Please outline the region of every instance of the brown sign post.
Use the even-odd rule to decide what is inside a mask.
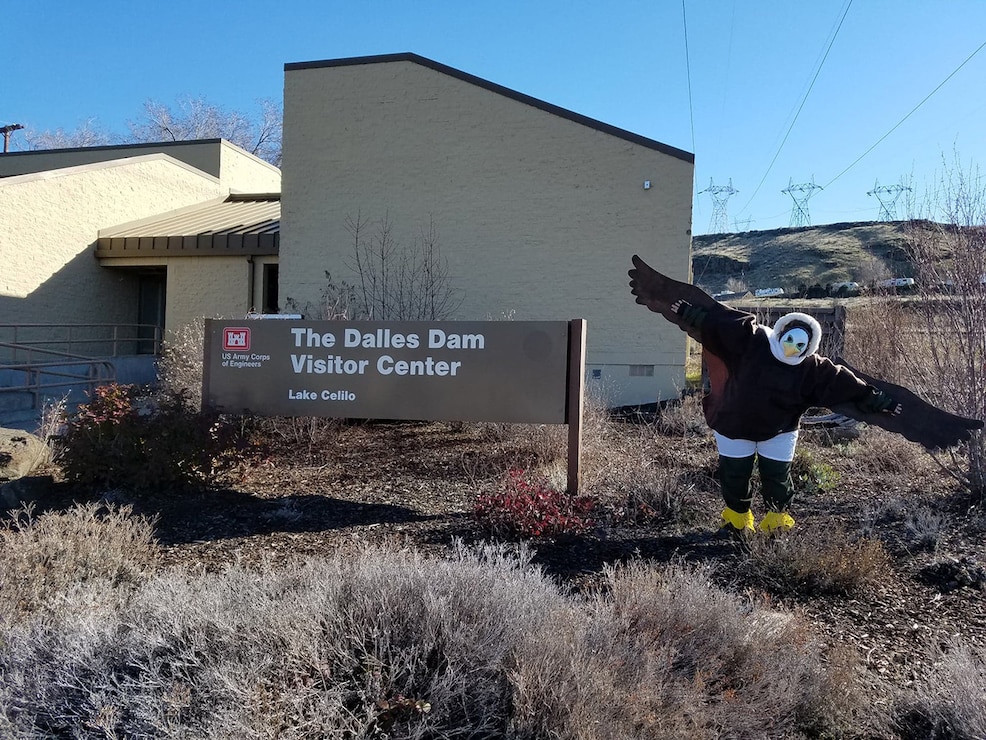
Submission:
[[[578,491],[585,366],[585,321],[551,322],[401,322],[271,320],[206,320],[203,374],[203,404],[222,412],[271,416],[317,416],[333,418],[476,421],[569,424],[568,489]]]

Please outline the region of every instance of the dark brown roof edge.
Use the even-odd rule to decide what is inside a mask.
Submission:
[[[260,193],[238,192],[229,194],[226,199],[227,202],[240,201],[281,201],[281,193],[276,192],[270,193]]]
[[[122,151],[152,148],[157,149],[194,145],[213,145],[222,141],[221,137],[209,139],[197,139],[173,141],[121,144],[115,144],[91,146],[25,150],[13,151],[4,153],[0,156],[23,156],[84,151],[109,151],[113,150]]]
[[[284,67],[285,71],[394,62],[412,62],[456,78],[580,124],[694,164],[694,154],[577,113],[434,61],[413,53],[396,53],[380,55],[355,57],[310,62],[286,63]]]

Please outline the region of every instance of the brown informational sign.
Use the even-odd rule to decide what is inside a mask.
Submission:
[[[485,421],[519,423],[568,423],[570,322],[398,322],[263,320],[205,320],[203,403],[223,412],[278,416],[311,416],[372,419]]]

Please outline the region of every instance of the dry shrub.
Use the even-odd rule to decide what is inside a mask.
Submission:
[[[304,417],[256,417],[244,419],[244,423],[248,428],[247,438],[251,440],[254,448],[266,448],[271,451],[280,451],[289,450],[294,453],[302,452],[311,460],[321,457],[328,446],[338,440],[347,422],[341,419],[308,416]]]
[[[794,731],[836,734],[854,718],[854,728],[871,726],[855,714],[849,672],[834,669],[800,621],[724,593],[711,584],[707,572],[676,566],[660,573],[641,563],[611,571],[608,589],[582,601],[569,596],[531,563],[527,550],[488,546],[435,560],[402,548],[358,549],[327,558],[252,569],[234,563],[224,573],[159,572],[118,600],[116,611],[96,614],[79,606],[106,599],[111,582],[91,580],[64,598],[66,609],[12,626],[0,641],[0,736],[15,738],[66,736],[189,738],[438,737],[678,738],[787,737]]]
[[[64,512],[55,511],[35,516],[31,505],[13,512],[0,529],[0,581],[3,597],[0,601],[0,625],[7,625],[35,612],[80,584],[99,582],[114,586],[137,583],[144,579],[157,558],[158,550],[154,537],[153,522],[142,516],[133,516],[131,507],[91,503],[75,506]]]
[[[812,635],[800,619],[720,590],[712,581],[709,568],[674,563],[662,570],[637,562],[609,570],[607,594],[601,598],[590,638],[594,642],[595,675],[604,666],[614,717],[599,717],[602,724],[615,732],[610,737],[644,737],[653,738],[782,737],[819,733],[837,735],[839,727],[879,722],[876,714],[862,721],[862,699],[851,689],[854,677],[844,656],[825,653],[823,642]]]
[[[858,369],[885,380],[899,384],[905,384],[907,367],[902,360],[904,354],[924,354],[927,358],[927,344],[919,316],[907,308],[907,304],[900,299],[884,297],[875,297],[866,301],[855,302],[848,312],[844,348],[845,359]]]
[[[488,453],[481,458],[470,456],[462,460],[466,475],[474,479],[500,479],[512,469],[518,469],[547,478],[553,486],[565,489],[569,448],[568,439],[569,429],[567,425],[478,422],[474,424],[476,437],[485,444]],[[611,419],[602,401],[592,396],[586,396],[582,422],[581,470],[584,485],[590,487],[597,468],[605,463],[616,440]]]
[[[204,321],[200,319],[183,326],[173,333],[162,345],[161,357],[158,361],[158,386],[166,395],[186,397],[193,409],[201,409],[202,397],[204,336]]]
[[[950,738],[974,740],[986,737],[986,703],[983,699],[986,694],[986,655],[956,639],[944,646],[933,649],[931,673],[916,683],[914,688],[895,709],[899,717],[898,724],[905,737],[922,738]]]
[[[113,617],[94,621],[74,609],[52,629],[28,625],[0,643],[0,672],[9,678],[2,692],[3,737],[40,737],[74,733],[82,728],[102,737],[234,737],[238,738],[393,737],[506,736],[511,710],[510,668],[518,643],[572,623],[571,606],[552,583],[522,557],[493,549],[447,561],[429,561],[414,552],[366,550],[324,561],[296,562],[285,569],[232,567],[222,574],[193,576],[175,570],[146,582]]]
[[[704,435],[709,433],[702,406],[702,394],[689,394],[674,402],[670,402],[661,408],[656,417],[654,425],[657,431],[669,437]]]
[[[887,480],[916,481],[926,477],[932,470],[938,478],[941,470],[935,465],[934,460],[920,445],[909,441],[899,435],[874,427],[866,427],[858,440],[841,448],[844,463],[851,466],[852,471],[862,477]]]
[[[881,542],[863,537],[854,537],[828,522],[823,528],[800,525],[790,532],[774,537],[758,536],[750,540],[746,561],[751,578],[776,593],[797,593],[803,596],[842,595],[857,592],[873,585],[886,576],[891,561]]]

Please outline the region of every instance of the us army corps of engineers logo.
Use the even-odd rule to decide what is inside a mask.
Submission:
[[[224,327],[223,332],[221,361],[222,367],[235,368],[257,368],[262,367],[263,363],[271,359],[269,354],[250,353],[251,339],[251,330],[247,327]]]

